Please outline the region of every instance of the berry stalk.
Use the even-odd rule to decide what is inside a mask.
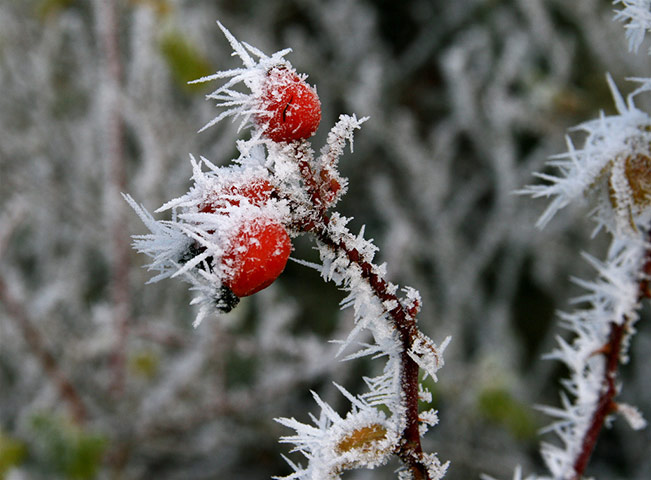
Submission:
[[[428,469],[422,461],[423,453],[419,428],[419,366],[409,354],[419,333],[415,317],[412,313],[412,309],[405,306],[399,297],[392,292],[395,288],[378,274],[378,267],[372,263],[364,260],[356,248],[352,247],[343,239],[339,240],[333,238],[328,229],[330,219],[326,212],[327,202],[321,197],[319,183],[305,157],[298,161],[301,174],[312,203],[312,213],[302,225],[302,229],[313,234],[318,241],[335,251],[344,252],[349,261],[360,268],[362,277],[367,281],[376,297],[383,305],[396,305],[387,312],[398,335],[402,348],[400,355],[401,365],[400,383],[405,406],[405,426],[400,440],[394,452],[408,468],[415,480],[430,480]]]

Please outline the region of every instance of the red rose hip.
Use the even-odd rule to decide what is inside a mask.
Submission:
[[[310,86],[295,73],[283,67],[275,67],[268,72],[260,102],[261,109],[265,111],[257,116],[257,121],[263,128],[263,132],[265,136],[276,142],[287,142],[309,138],[318,128],[321,117],[321,108],[319,99],[315,89]]]
[[[291,251],[291,244],[290,239],[284,226],[276,221],[265,217],[261,217],[243,224],[233,238],[222,259],[226,275],[225,285],[238,297],[243,297],[251,295],[267,287],[281,274],[285,267]]]

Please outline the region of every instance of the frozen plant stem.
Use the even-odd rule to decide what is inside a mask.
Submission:
[[[576,335],[570,344],[558,336],[558,347],[546,357],[560,360],[569,368],[569,378],[563,381],[562,408],[542,407],[543,411],[556,419],[546,430],[556,433],[563,444],[559,446],[543,441],[541,453],[554,479],[579,480],[583,476],[603,426],[613,414],[618,413],[636,430],[646,427],[646,421],[635,407],[617,402],[615,398],[620,392],[616,382],[619,365],[627,362],[629,345],[634,334],[641,301],[649,296],[649,285],[651,270],[651,196],[651,116],[636,107],[634,100],[637,95],[651,91],[651,82],[636,78],[642,85],[624,100],[612,79],[607,76],[618,113],[583,123],[580,127],[587,135],[581,148],[576,148],[568,137],[568,152],[553,159],[550,163],[558,169],[558,175],[536,174],[547,183],[527,187],[521,192],[552,199],[537,224],[542,228],[561,208],[586,197],[596,204],[589,215],[612,236],[605,261],[584,255],[599,274],[594,281],[576,280],[587,292],[576,300],[588,305],[571,313],[561,313],[564,325]]]
[[[327,203],[320,195],[317,181],[309,164],[305,159],[300,159],[299,168],[317,215],[317,222],[311,219],[301,227],[314,234],[317,239],[336,253],[342,250],[351,263],[357,265],[361,270],[361,276],[367,281],[375,295],[382,304],[395,304],[395,307],[387,312],[392,320],[394,328],[397,330],[402,348],[401,357],[401,375],[400,382],[406,410],[406,423],[401,440],[395,453],[408,467],[415,480],[430,480],[427,469],[420,460],[423,454],[419,429],[419,409],[418,405],[419,367],[409,354],[418,335],[418,329],[415,319],[397,296],[389,291],[387,282],[377,274],[377,266],[362,259],[358,251],[343,240],[337,240],[331,237],[328,230],[329,219],[324,207]]]
[[[598,352],[604,354],[606,367],[604,373],[603,383],[605,388],[596,405],[590,425],[584,436],[580,452],[573,465],[574,473],[572,480],[580,480],[587,466],[606,418],[617,408],[614,399],[616,392],[615,380],[619,361],[619,355],[621,350],[623,334],[627,324],[618,324],[614,323],[610,323],[611,329],[608,342],[604,347],[603,352]]]
[[[604,424],[608,416],[617,411],[617,404],[615,400],[617,393],[617,387],[615,382],[618,368],[620,364],[623,343],[628,334],[633,319],[627,315],[621,323],[611,322],[608,341],[601,350],[594,353],[604,355],[605,367],[602,382],[603,390],[597,402],[589,426],[584,435],[580,450],[573,465],[574,473],[572,480],[580,480],[587,466]],[[647,248],[643,265],[641,269],[641,276],[639,284],[638,302],[650,297],[649,282],[651,271],[651,249]],[[651,230],[647,235],[647,239],[651,240]]]
[[[405,331],[410,328],[406,325],[398,326],[403,347],[401,355],[402,366],[401,377],[401,383],[406,404],[406,424],[398,450],[396,454],[408,467],[415,480],[430,480],[428,470],[421,460],[423,453],[419,431],[418,382],[419,367],[407,353],[411,349],[412,337]],[[393,317],[399,325],[399,319]]]
[[[388,313],[398,334],[402,348],[401,356],[400,383],[405,404],[406,423],[401,440],[395,453],[408,467],[415,480],[429,480],[427,469],[420,460],[423,453],[420,438],[418,414],[418,378],[419,366],[408,353],[412,348],[414,340],[419,336],[415,318],[410,314],[397,296],[389,291],[387,282],[377,274],[378,267],[364,260],[356,249],[350,246],[343,240],[337,240],[331,237],[327,228],[330,220],[323,207],[328,204],[320,195],[317,181],[309,164],[304,158],[298,162],[301,174],[306,185],[315,211],[318,216],[316,223],[311,218],[301,227],[314,234],[318,240],[336,253],[339,251],[344,252],[350,263],[359,266],[362,278],[367,281],[375,295],[382,304],[396,305]]]

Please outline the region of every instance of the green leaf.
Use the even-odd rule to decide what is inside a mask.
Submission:
[[[36,7],[36,14],[40,19],[45,20],[54,16],[58,14],[62,10],[72,5],[76,0],[41,0]]]
[[[156,353],[150,350],[140,350],[129,357],[129,368],[134,374],[147,379],[152,379],[157,374],[160,362],[160,361]]]
[[[144,5],[150,8],[160,17],[164,17],[168,15],[172,12],[172,7],[167,0],[131,0],[130,3],[134,5]]]
[[[27,452],[26,445],[22,442],[6,435],[0,432],[0,479],[3,479],[5,475],[11,468],[21,464],[26,456]]]
[[[50,474],[57,474],[67,479],[76,480],[86,480],[95,478],[107,443],[106,438],[102,435],[84,430],[64,419],[47,414],[40,414],[32,417],[32,429],[35,434],[34,445],[34,457],[40,469]]]
[[[478,400],[478,410],[483,417],[490,421],[501,425],[509,431],[517,438],[521,440],[534,439],[537,434],[537,426],[531,409],[512,397],[512,395],[507,390],[500,388],[488,388],[480,393]]]
[[[205,85],[187,85],[189,81],[197,79],[210,74],[213,70],[207,59],[201,54],[196,46],[191,43],[179,32],[175,30],[169,30],[161,36],[159,43],[162,54],[175,80],[180,87],[189,92],[198,91],[205,89]]]

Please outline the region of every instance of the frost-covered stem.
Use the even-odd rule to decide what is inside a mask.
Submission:
[[[305,157],[297,154],[300,171],[313,206],[313,214],[300,228],[310,232],[322,243],[335,251],[344,252],[349,261],[360,268],[362,278],[368,282],[374,294],[382,303],[396,305],[388,313],[398,334],[401,345],[401,362],[400,377],[406,422],[399,445],[395,453],[409,469],[414,480],[429,480],[428,468],[422,462],[423,453],[419,428],[419,366],[408,353],[412,348],[414,341],[418,336],[418,328],[414,317],[395,294],[390,291],[388,282],[377,274],[378,268],[373,264],[363,259],[357,249],[348,245],[345,240],[334,239],[330,235],[328,228],[330,220],[326,212],[326,202],[322,198],[312,169]],[[300,151],[298,146],[296,152]]]
[[[622,348],[632,320],[628,315],[622,323],[611,322],[608,341],[598,353],[605,355],[605,365],[602,383],[603,390],[598,400],[589,425],[581,443],[581,448],[573,464],[574,475],[571,480],[580,480],[587,466],[607,417],[618,409],[614,398],[617,394],[616,377],[621,358]],[[647,249],[644,264],[641,270],[641,278],[639,283],[638,300],[640,301],[644,298],[649,298],[649,276],[651,272],[651,249]],[[647,235],[647,239],[651,238],[651,230]]]
[[[598,401],[589,426],[584,436],[579,453],[573,465],[574,475],[571,480],[580,480],[586,468],[597,441],[602,428],[607,416],[614,412],[617,408],[614,399],[617,392],[615,382],[624,333],[627,327],[628,321],[621,324],[611,322],[610,326],[611,328],[608,342],[603,348],[603,353],[606,357],[606,363],[604,373],[603,384],[605,387]]]
[[[409,466],[414,480],[422,480],[429,479],[426,467],[421,463],[422,449],[419,429],[418,386],[419,367],[409,354],[418,331],[415,320],[406,310],[396,295],[389,292],[387,282],[377,275],[375,266],[360,258],[359,252],[353,248],[349,248],[344,241],[336,241],[329,237],[326,228],[316,228],[312,231],[320,241],[334,250],[344,251],[348,259],[361,268],[363,278],[368,281],[376,297],[384,303],[395,302],[397,306],[388,312],[397,331],[402,346],[401,359],[401,384],[403,399],[405,403],[406,423],[397,454],[405,464]],[[328,219],[327,215],[322,215],[320,220],[323,227],[327,226]]]
[[[102,0],[96,2],[97,22],[100,50],[102,56],[108,99],[105,100],[105,135],[107,160],[109,171],[108,200],[112,251],[112,273],[111,288],[114,316],[117,333],[117,341],[112,359],[113,371],[112,389],[118,393],[122,391],[124,382],[126,342],[129,322],[129,246],[127,241],[128,235],[126,228],[126,211],[119,194],[126,190],[126,176],[124,156],[124,127],[118,101],[122,72],[118,40],[117,6],[115,0]]]
[[[29,317],[22,304],[11,294],[2,277],[0,277],[0,302],[8,314],[8,317],[14,319],[28,347],[38,360],[47,376],[51,379],[57,389],[62,400],[68,405],[72,418],[78,425],[82,425],[87,417],[86,409],[78,392],[70,380],[61,369],[56,358],[47,348],[42,336]]]
[[[403,347],[401,355],[401,384],[406,406],[406,425],[402,435],[402,439],[397,454],[402,461],[408,466],[415,480],[429,480],[429,475],[421,460],[423,454],[419,430],[418,410],[418,381],[419,367],[407,353],[411,347],[414,338],[406,331],[410,330],[408,323],[401,326],[398,319],[393,316],[395,322],[398,326]]]

